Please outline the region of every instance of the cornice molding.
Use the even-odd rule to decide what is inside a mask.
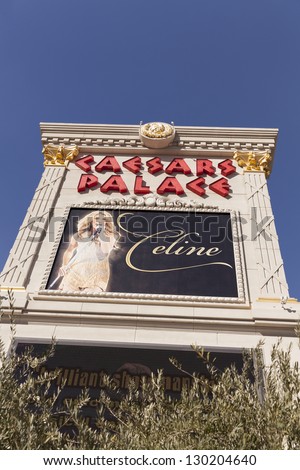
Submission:
[[[283,336],[295,337],[295,329],[298,323],[298,318],[295,314],[290,317],[272,318],[257,317],[252,315],[250,310],[244,319],[238,318],[229,318],[225,312],[212,317],[196,315],[194,313],[184,316],[161,316],[150,314],[138,314],[132,315],[119,313],[105,312],[92,313],[84,310],[77,313],[59,310],[35,310],[28,311],[24,309],[23,311],[14,311],[14,318],[17,323],[24,324],[25,320],[27,324],[41,324],[74,325],[89,326],[93,325],[98,326],[111,326],[113,320],[117,329],[118,327],[151,328],[176,328],[184,329],[215,332],[220,333],[220,329],[227,329],[234,333],[240,333],[259,334],[277,336]],[[32,294],[32,299],[49,304],[49,296],[38,293]],[[11,312],[9,309],[4,309],[3,316],[3,323],[9,323]],[[62,297],[52,297],[52,306],[55,306],[55,301],[61,302]],[[66,307],[69,299],[65,298]],[[81,301],[79,297],[72,300]]]
[[[165,149],[156,149],[156,153],[167,154],[177,152],[199,153],[207,152],[211,153],[220,152],[224,155],[232,156],[235,151],[268,151],[273,154],[279,129],[263,128],[231,128],[209,127],[175,126],[176,133],[174,141]],[[140,125],[122,125],[55,123],[40,123],[42,145],[52,144],[57,145],[77,145],[81,152],[92,151],[105,152],[110,149],[123,152],[137,151],[141,154],[153,153],[153,149],[145,147],[139,137]]]

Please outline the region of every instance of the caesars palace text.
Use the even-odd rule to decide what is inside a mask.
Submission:
[[[141,157],[136,156],[124,161],[120,164],[116,156],[106,156],[97,163],[93,155],[86,155],[75,162],[76,166],[86,173],[81,174],[77,189],[80,194],[92,188],[99,187],[101,192],[105,193],[109,192],[128,193],[129,189],[126,183],[126,178],[117,173],[122,173],[122,167],[132,173],[136,174],[133,190],[135,194],[145,195],[154,191],[144,180],[143,176],[137,174],[145,171],[152,175],[156,175],[164,173],[167,175],[182,174],[188,176],[197,176],[191,182],[190,178],[184,187],[199,196],[204,196],[206,192],[205,185],[212,191],[223,197],[227,197],[230,190],[230,186],[227,177],[237,172],[231,160],[227,159],[218,163],[218,170],[214,167],[212,161],[208,159],[195,159],[195,167],[193,172],[187,163],[184,158],[173,158],[169,164],[165,167],[160,157],[155,157],[146,161],[146,168],[142,165]],[[186,193],[182,184],[175,176],[166,176],[164,180],[156,187],[156,192],[161,195],[172,193],[178,195]],[[100,173],[110,172],[115,174],[110,176],[101,184],[95,172]],[[205,176],[211,177],[219,174],[222,176],[219,179],[206,183]]]

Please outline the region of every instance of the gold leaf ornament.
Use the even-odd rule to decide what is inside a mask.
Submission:
[[[260,172],[264,172],[267,178],[271,175],[272,157],[270,152],[254,152],[240,151],[236,151],[234,154],[233,159],[237,162],[239,166],[245,169],[245,171]]]
[[[50,166],[48,165],[57,166],[67,166],[69,162],[73,160],[79,154],[79,150],[77,146],[66,146],[62,144],[60,145],[46,144],[41,152],[44,154],[44,166]]]
[[[172,126],[168,124],[159,122],[151,122],[153,123],[148,123],[142,126],[141,130],[142,134],[150,138],[165,138],[170,136],[173,134],[174,130]]]

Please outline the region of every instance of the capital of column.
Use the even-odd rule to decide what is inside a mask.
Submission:
[[[264,172],[266,177],[269,177],[271,173],[272,157],[269,151],[265,152],[258,152],[236,151],[233,156],[233,159],[237,161],[238,165],[246,171],[255,172]]]
[[[67,166],[69,162],[73,160],[79,153],[79,150],[77,146],[66,146],[62,144],[60,145],[48,144],[43,147],[42,153],[44,154],[44,166]]]

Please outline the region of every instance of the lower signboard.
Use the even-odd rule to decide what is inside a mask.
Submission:
[[[97,399],[101,390],[107,390],[105,377],[109,375],[116,390],[113,399],[119,400],[128,390],[129,385],[132,379],[137,387],[141,386],[142,381],[150,378],[151,373],[156,374],[158,370],[162,370],[162,377],[164,389],[171,397],[178,398],[183,388],[190,388],[193,380],[193,374],[209,377],[205,364],[201,361],[193,350],[149,349],[145,348],[93,346],[56,345],[54,356],[48,358],[47,363],[38,368],[37,373],[42,373],[59,369],[59,374],[53,384],[53,390],[65,384],[60,395],[60,405],[66,400],[77,398],[84,389],[88,389],[90,398],[89,402],[83,411],[85,419],[91,426],[95,426],[96,418]],[[218,369],[223,370],[233,364],[240,370],[244,361],[241,352],[210,352],[210,359]],[[34,344],[34,354],[41,355],[47,348],[47,344]],[[29,344],[19,343],[17,347],[17,353],[24,351]],[[169,360],[173,357],[182,365],[182,370],[178,369]]]
[[[62,291],[99,294],[114,293],[145,295],[203,297],[231,299],[238,297],[236,265],[232,228],[231,214],[226,212],[201,212],[197,211],[181,212],[146,210],[133,210],[72,208],[69,213],[48,281],[45,289]]]

